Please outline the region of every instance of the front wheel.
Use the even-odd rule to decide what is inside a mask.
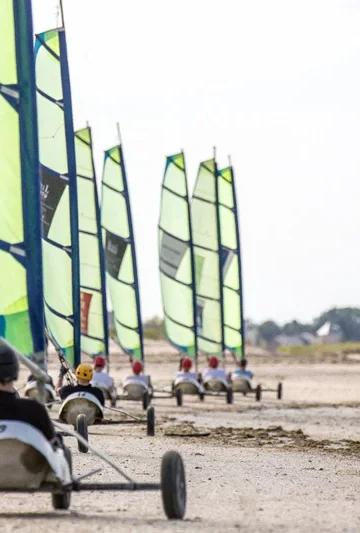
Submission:
[[[178,407],[181,407],[183,404],[183,394],[181,389],[176,389],[175,391],[176,403]]]
[[[231,387],[228,387],[226,391],[226,403],[228,404],[232,404],[233,402],[233,391]]]
[[[281,382],[278,383],[277,392],[277,399],[280,400],[282,399],[283,391],[283,386]]]
[[[147,410],[147,435],[150,436],[154,436],[155,434],[155,411],[154,407],[150,406]]]
[[[53,493],[52,494],[52,504],[54,509],[57,510],[65,510],[69,509],[71,501],[71,492],[69,491],[63,491],[65,492]]]
[[[84,414],[79,414],[76,419],[76,424],[75,428],[78,433],[79,433],[81,437],[87,441],[88,441],[88,429],[86,415]],[[78,441],[78,448],[81,453],[87,453],[88,451],[88,447],[82,443],[83,442]]]
[[[145,391],[143,395],[143,401],[142,399],[143,405],[143,409],[146,410],[150,404],[150,396],[148,392],[149,391]]]
[[[262,390],[261,385],[257,385],[257,386],[255,390],[255,397],[256,401],[260,401],[262,396]]]
[[[200,391],[199,396],[200,401],[204,401],[205,399],[205,393],[201,392]]]
[[[167,518],[172,519],[183,519],[186,509],[186,485],[184,465],[180,454],[174,451],[167,451],[162,459],[161,468],[161,488],[163,507]]]

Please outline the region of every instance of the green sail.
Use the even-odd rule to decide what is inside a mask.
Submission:
[[[75,143],[77,178],[79,226],[80,281],[81,325],[81,351],[90,355],[108,354],[108,333],[104,265],[100,220],[100,214],[93,155],[91,129],[87,127],[75,132]]]
[[[27,355],[31,355],[39,364],[44,365],[44,334],[41,242],[40,211],[40,192],[38,178],[39,165],[33,48],[33,38],[31,8],[30,0],[1,0],[0,7],[0,215],[0,334],[20,351]]]
[[[114,319],[118,342],[121,347],[132,359],[144,360],[142,323],[141,322],[139,291],[137,276],[136,256],[129,197],[122,149],[121,144],[110,149],[105,152],[102,182],[102,194],[101,213],[103,233],[103,239],[105,250],[106,278],[114,315]]]
[[[68,70],[65,33],[64,29],[56,29],[39,34],[36,39],[36,72],[41,172],[43,242],[44,284],[45,315],[46,325],[51,339],[59,350],[60,348],[70,364],[77,365],[80,360],[80,319],[79,258],[76,167],[69,74]]]
[[[225,347],[233,353],[238,358],[244,357],[244,327],[242,297],[241,268],[240,240],[239,236],[238,219],[233,169],[230,166],[218,171],[219,212],[220,226],[221,255],[223,287],[224,329],[224,339]]]
[[[195,329],[196,303],[195,296],[194,263],[191,222],[184,154],[180,153],[175,155],[167,157],[165,171],[162,184],[159,229],[159,263],[161,290],[166,334],[169,341],[178,349],[193,358],[197,357],[197,339]]]
[[[198,342],[199,350],[207,354],[214,354],[222,356],[224,348],[223,326],[222,290],[220,247],[220,237],[218,205],[217,169],[215,160],[213,159],[201,163],[198,173],[192,198],[191,211],[195,260],[196,292],[196,315]]]

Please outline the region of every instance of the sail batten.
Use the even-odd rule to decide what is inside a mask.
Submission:
[[[194,252],[192,244],[192,229],[184,153],[177,154],[167,157],[162,185],[160,217],[158,226],[159,234],[159,267],[166,336],[171,344],[181,352],[186,354],[197,361],[196,310]]]
[[[61,350],[71,365],[77,365],[80,361],[80,289],[78,219],[76,162],[74,141],[71,96],[65,33],[63,27],[42,33],[36,36],[35,50],[36,54],[36,73],[39,133],[43,241],[45,316],[47,330],[57,349]]]
[[[45,366],[44,350],[45,348],[44,337],[42,269],[40,214],[40,193],[38,181],[39,156],[37,134],[37,119],[35,89],[35,70],[32,43],[32,23],[31,4],[29,0],[3,0],[0,4],[0,48],[2,52],[2,60],[0,64],[0,270],[0,336],[4,337],[20,351],[27,355],[32,355],[41,366]]]
[[[132,359],[144,360],[143,334],[140,304],[140,295],[138,279],[135,244],[127,179],[122,146],[118,145],[105,152],[102,183],[101,221],[103,232],[103,239],[105,251],[106,279],[113,310],[118,343],[123,350]]]
[[[92,144],[92,136],[90,127],[86,127],[75,132],[75,145],[77,176],[79,224],[80,281],[81,323],[81,351],[90,355],[104,354],[108,355],[109,351],[108,342],[108,329],[103,249],[102,242],[100,212],[96,181]]]

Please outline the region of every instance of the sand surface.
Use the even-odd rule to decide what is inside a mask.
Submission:
[[[216,532],[239,531],[248,532],[287,531],[310,532],[314,531],[359,532],[360,525],[360,361],[355,358],[326,358],[322,361],[302,360],[296,362],[288,358],[254,357],[251,362],[256,375],[254,382],[273,389],[280,380],[284,385],[284,400],[278,401],[273,392],[265,393],[261,404],[252,397],[236,396],[234,406],[227,406],[223,397],[205,399],[203,403],[192,397],[186,397],[182,408],[177,408],[173,399],[154,399],[157,419],[156,437],[147,437],[144,425],[124,423],[120,414],[107,412],[107,419],[119,423],[91,426],[90,442],[107,454],[139,481],[158,481],[161,456],[166,450],[173,449],[180,451],[185,462],[188,488],[188,505],[185,521],[169,522],[163,515],[160,493],[112,493],[98,492],[73,494],[71,512],[52,512],[50,496],[46,494],[25,495],[2,494],[0,510],[0,531],[49,532],[102,532],[205,531]],[[157,355],[150,355],[147,368],[158,389],[167,388],[175,370],[175,361],[165,362],[159,351]],[[73,439],[67,437],[66,442],[72,449],[75,474],[80,475],[102,464],[92,453],[80,454]],[[118,384],[127,375],[128,366],[113,356],[112,372]],[[105,465],[101,473],[94,476],[97,481],[118,480],[118,475]],[[141,405],[131,402],[120,405],[132,413],[142,414]],[[55,378],[57,369],[56,359],[51,359],[50,370]],[[57,406],[50,415],[57,419]]]

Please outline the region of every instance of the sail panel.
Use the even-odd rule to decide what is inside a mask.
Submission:
[[[75,143],[77,178],[79,226],[80,278],[81,328],[81,351],[90,355],[108,354],[108,329],[104,271],[104,263],[100,219],[100,214],[97,189],[92,147],[91,129],[87,127],[75,132]]]
[[[44,351],[44,339],[42,269],[40,215],[40,193],[38,181],[39,158],[37,136],[37,121],[35,91],[35,72],[32,43],[33,32],[32,27],[31,4],[29,0],[20,0],[16,3],[12,0],[3,0],[0,4],[0,48],[2,55],[0,66],[0,270],[0,336],[5,338],[20,351],[27,355],[31,355],[41,366],[45,366]]]
[[[197,358],[197,341],[195,331],[195,293],[194,264],[191,237],[191,224],[184,154],[180,153],[167,157],[165,171],[162,186],[159,228],[159,261],[161,290],[164,313],[165,329],[168,340],[178,349],[193,358]]]
[[[57,348],[61,349],[70,364],[75,366],[80,360],[80,321],[79,256],[77,193],[76,167],[69,74],[68,69],[65,33],[63,29],[56,29],[37,35],[35,47],[36,53],[36,70],[41,172],[44,278],[44,289],[46,325],[50,336]]]
[[[132,227],[131,211],[122,149],[120,145],[112,148],[105,153],[102,183],[102,192],[101,215],[105,252],[106,274],[107,284],[112,305],[118,342],[122,349],[132,358],[144,360],[143,337],[140,307],[139,288],[137,276],[136,255],[134,238]]]
[[[199,170],[193,193],[191,208],[196,277],[196,314],[199,350],[205,353],[223,355],[222,300],[221,277],[220,261],[218,205],[217,170],[215,159],[211,159],[200,164]]]
[[[226,348],[235,354],[238,359],[244,356],[243,322],[242,301],[240,240],[238,226],[238,215],[236,207],[236,196],[233,171],[231,166],[218,171],[219,200],[219,206],[221,246],[221,257],[223,281],[224,325],[224,339]]]

